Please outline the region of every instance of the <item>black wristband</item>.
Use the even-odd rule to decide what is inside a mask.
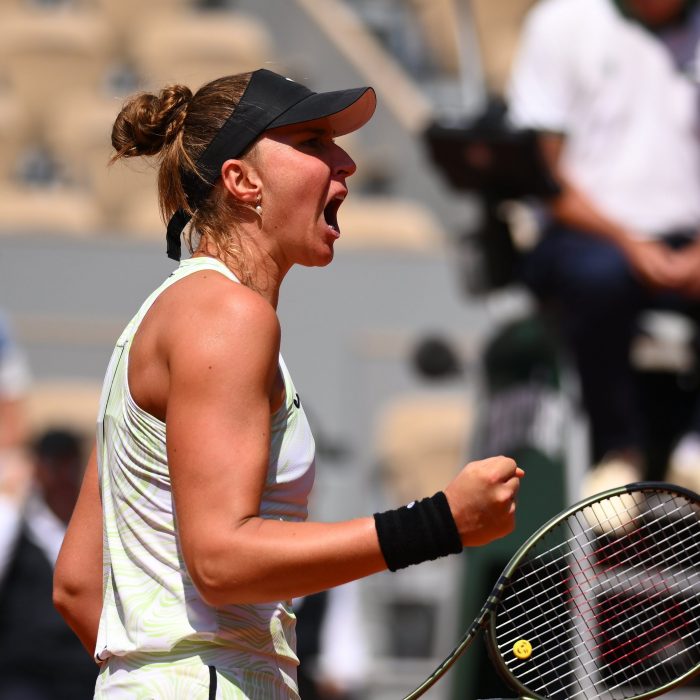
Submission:
[[[381,550],[388,568],[392,571],[462,551],[462,545],[458,530],[444,493],[440,491],[433,496],[394,510],[374,514],[375,525]]]

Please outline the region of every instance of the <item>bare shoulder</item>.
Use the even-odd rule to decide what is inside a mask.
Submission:
[[[161,298],[162,304],[160,311],[167,320],[167,324],[179,337],[197,335],[226,335],[240,331],[249,332],[258,329],[261,333],[279,331],[279,323],[274,309],[261,295],[243,285],[233,281],[214,271],[204,270],[190,275],[177,283],[164,292]]]
[[[132,395],[139,406],[161,420],[165,420],[168,407],[172,405],[172,391],[178,388],[184,389],[187,402],[191,402],[193,396],[224,389],[227,384],[245,375],[257,386],[269,391],[274,377],[280,341],[280,327],[274,308],[259,294],[215,271],[202,270],[181,279],[160,294],[139,327],[130,353],[129,380]]]
[[[280,340],[280,325],[274,308],[260,294],[213,271],[202,270],[189,276],[170,287],[162,296],[159,315],[165,326],[164,337],[170,369],[194,367],[207,361],[207,369],[218,369],[229,371],[234,368],[229,364],[235,357],[238,365],[244,364],[250,369],[250,361],[262,370],[270,364],[276,362]]]

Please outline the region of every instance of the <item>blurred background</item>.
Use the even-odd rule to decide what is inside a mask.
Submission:
[[[16,409],[15,444],[31,444],[48,430],[62,429],[91,441],[102,377],[115,340],[141,302],[175,266],[165,255],[165,228],[158,216],[154,170],[123,161],[108,168],[111,126],[125,95],[176,81],[195,88],[213,77],[264,67],[297,79],[317,91],[372,84],[378,95],[378,112],[366,127],[341,141],[359,165],[339,217],[342,231],[333,264],[323,269],[294,269],[286,279],[279,310],[283,331],[283,352],[314,428],[318,450],[318,476],[311,509],[313,518],[337,520],[389,508],[440,489],[468,458],[524,448],[529,480],[516,533],[499,545],[392,574],[379,575],[331,595],[299,635],[304,641],[304,666],[321,698],[396,699],[415,687],[453,647],[517,543],[574,497],[587,462],[586,424],[578,407],[576,381],[543,329],[514,325],[505,340],[500,329],[527,314],[532,301],[519,287],[502,282],[509,257],[482,245],[485,223],[515,231],[525,246],[534,226],[526,208],[502,196],[496,211],[477,182],[456,183],[450,176],[451,141],[429,136],[431,124],[461,130],[499,108],[522,21],[533,0],[9,0],[1,0],[0,23],[0,304],[16,346],[15,380],[5,402]],[[477,650],[426,696],[432,698],[492,697],[499,687],[481,683],[485,662]],[[495,407],[494,392],[526,382],[532,389],[534,376],[537,389],[522,400]]]

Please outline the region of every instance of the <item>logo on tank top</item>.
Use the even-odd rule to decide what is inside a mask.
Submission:
[[[293,400],[294,405],[298,408],[300,408],[300,398],[298,393],[295,393],[295,396]]]

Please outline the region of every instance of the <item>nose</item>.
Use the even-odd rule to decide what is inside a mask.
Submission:
[[[345,177],[349,177],[356,172],[357,167],[354,161],[350,156],[343,148],[336,144],[334,144],[335,148],[334,159],[334,170],[337,175],[341,175]]]

